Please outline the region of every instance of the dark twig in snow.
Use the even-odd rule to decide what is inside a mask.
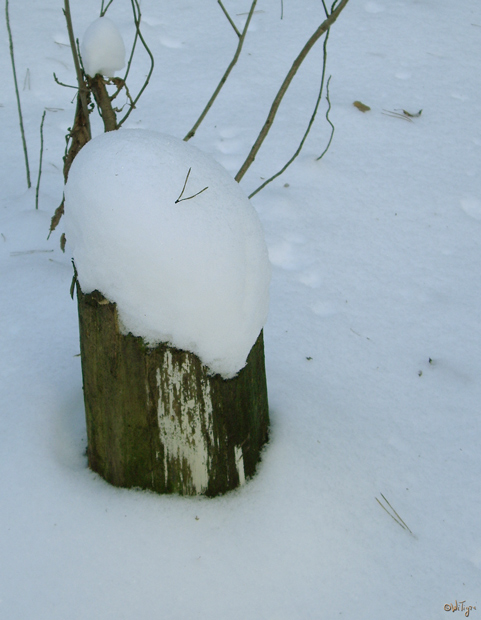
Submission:
[[[41,121],[40,128],[40,147],[39,166],[37,182],[36,191],[36,208],[38,211],[38,203],[40,183],[42,169],[43,153],[43,148],[44,144],[43,139],[43,127],[46,114],[46,110],[44,110]]]
[[[257,1],[258,0],[253,0],[244,28],[240,36],[236,51],[232,60],[211,97],[205,107],[198,119],[194,125],[184,138],[184,141],[187,141],[194,136],[198,128],[207,114],[228,78],[240,55],[248,29]],[[226,12],[221,3],[220,3],[225,13]],[[238,33],[237,27],[236,32]],[[233,22],[229,19],[231,23]]]
[[[23,118],[18,87],[15,64],[12,32],[11,32],[9,16],[9,0],[6,0],[5,9],[6,21],[9,39],[10,56],[12,65],[13,74],[19,119],[23,149],[26,169],[27,185],[29,189],[31,186],[30,171],[28,157],[27,147],[23,122]]]
[[[266,120],[260,132],[245,161],[241,167],[235,178],[239,183],[253,162],[272,125],[283,98],[299,68],[315,44],[324,33],[331,27],[347,4],[349,0],[341,0],[340,4],[337,6],[316,30],[306,43],[297,57],[294,61],[279,90],[272,104]]]
[[[403,112],[392,111],[383,109],[382,114],[408,121],[409,122],[413,122],[412,117],[414,116],[412,115],[403,113]]]
[[[381,492],[381,496],[387,505],[392,511],[394,515],[376,498],[375,498],[378,503],[396,523],[406,530],[414,537],[413,533],[402,518],[401,518],[397,512],[392,506],[383,494]]]
[[[176,204],[182,201],[188,200],[194,198],[209,188],[207,186],[195,194],[185,198],[182,198],[191,172],[191,168],[189,168],[189,169],[186,176],[182,190],[179,196],[175,201],[175,205]]]
[[[72,264],[74,273],[73,276],[70,288],[70,295],[73,301],[75,289],[78,282],[78,274],[73,258],[72,260]]]

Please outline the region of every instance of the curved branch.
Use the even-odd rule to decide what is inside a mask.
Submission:
[[[307,138],[311,128],[314,123],[321,100],[323,91],[326,71],[327,53],[327,44],[330,30],[328,28],[323,46],[323,60],[321,80],[319,91],[314,109],[306,130],[296,151],[283,167],[280,170],[265,181],[255,190],[248,196],[251,198],[260,191],[267,185],[284,173],[286,169],[290,166],[300,153]],[[330,77],[327,83],[327,93],[329,84]]]
[[[253,0],[244,28],[240,36],[237,48],[233,58],[215,90],[198,119],[192,128],[183,139],[187,141],[194,136],[198,128],[212,106],[220,91],[227,80],[240,55],[248,29],[257,1],[258,0]],[[223,9],[223,5],[220,2],[220,4]]]
[[[138,0],[131,0],[131,2],[136,29],[136,33],[148,55],[151,63],[150,69],[142,87],[135,98],[131,103],[129,109],[123,118],[117,123],[117,128],[120,128],[121,126],[129,116],[146,88],[150,80],[154,67],[154,58],[140,30],[141,14],[140,8]],[[130,63],[128,68],[130,70]],[[127,75],[123,78],[125,79]]]
[[[253,162],[272,125],[279,107],[284,96],[300,66],[312,48],[322,35],[331,27],[347,4],[349,0],[341,0],[340,4],[318,28],[306,43],[292,65],[277,94],[274,100],[264,125],[261,130],[244,163],[235,177],[239,183]]]
[[[330,76],[327,82],[326,87],[326,99],[328,103],[328,106],[325,117],[327,121],[331,127],[331,134],[327,145],[324,150],[320,156],[315,159],[318,161],[323,158],[323,157],[329,149],[332,141],[335,130],[335,127],[329,117],[329,113],[331,109],[331,103],[329,95],[329,86],[330,80],[332,76]]]

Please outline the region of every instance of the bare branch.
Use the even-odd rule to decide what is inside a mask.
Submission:
[[[125,73],[123,78],[124,82],[126,82],[131,66],[135,51],[137,42],[139,37],[139,30],[136,26],[136,30],[131,50],[127,64],[126,72]],[[141,19],[140,8],[139,10],[139,25]],[[134,13],[134,20],[135,22],[136,15],[135,10]]]
[[[18,87],[14,57],[13,39],[10,26],[9,13],[9,0],[6,0],[5,9],[6,21],[9,39],[10,55],[12,66],[17,104],[23,149],[26,169],[27,183],[29,189],[31,186],[30,172],[29,165],[27,147],[23,122],[23,118]]]
[[[224,6],[221,0],[218,0],[218,3],[223,11],[229,22],[233,28],[239,38],[242,36],[240,32],[231,18]]]
[[[38,205],[39,193],[41,174],[42,170],[43,152],[44,143],[43,138],[43,127],[46,114],[46,110],[44,110],[41,121],[40,128],[40,147],[39,166],[37,182],[36,191],[36,208],[38,211]]]
[[[112,102],[106,87],[106,81],[102,75],[97,74],[92,78],[87,75],[87,82],[90,90],[94,96],[99,112],[104,124],[104,128],[105,132],[116,130],[118,128],[116,115],[112,106]]]
[[[198,128],[212,106],[219,93],[227,80],[240,55],[248,29],[257,1],[258,0],[253,0],[244,28],[240,36],[237,48],[233,58],[222,78],[198,119],[192,128],[183,139],[187,141],[194,136]]]
[[[312,48],[322,35],[331,27],[347,4],[349,0],[341,0],[340,4],[318,28],[306,43],[292,65],[277,94],[273,102],[265,123],[260,132],[245,161],[241,167],[235,178],[239,183],[253,162],[274,121],[278,109],[284,96],[300,66]]]
[[[102,0],[100,13],[100,17],[103,17],[106,13],[110,5],[112,4],[113,0],[109,0],[109,1],[105,8],[104,7],[104,0]]]
[[[77,90],[78,88],[77,86],[69,85],[62,82],[61,83],[54,72],[53,75],[53,76],[56,83],[61,86],[74,89]]]
[[[64,0],[64,14],[66,19],[69,38],[78,84],[78,93],[86,130],[88,134],[88,139],[90,139],[91,135],[89,119],[88,102],[88,92],[85,85],[84,76],[80,63],[78,54],[76,50],[76,45],[71,17],[69,0]]]
[[[283,167],[275,174],[265,181],[253,192],[248,196],[251,198],[265,187],[265,186],[284,173],[285,171],[297,157],[301,151],[316,117],[322,96],[326,71],[327,53],[327,44],[329,36],[329,31],[328,29],[323,46],[323,64],[322,69],[321,82],[315,106],[306,130],[300,143],[297,149],[293,155]]]
[[[335,127],[331,121],[329,117],[329,113],[331,109],[331,104],[329,94],[329,84],[332,76],[330,76],[327,82],[326,87],[326,98],[328,103],[328,107],[326,113],[326,119],[331,127],[331,134],[328,143],[326,147],[319,157],[317,157],[316,161],[320,161],[326,153],[330,147],[333,138]]]
[[[124,117],[117,123],[117,128],[120,128],[121,126],[129,116],[149,83],[154,67],[154,58],[140,30],[141,12],[138,0],[131,0],[131,2],[136,30],[136,35],[140,40],[150,59],[151,64],[150,69],[142,87],[133,101]],[[128,71],[130,68],[130,62],[129,60]],[[135,46],[135,44],[132,50],[132,56]],[[126,73],[124,80],[126,79],[127,75]]]

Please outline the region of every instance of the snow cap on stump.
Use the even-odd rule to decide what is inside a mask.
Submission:
[[[142,337],[151,347],[164,341],[177,348],[195,353],[212,372],[231,379],[241,369],[267,318],[270,268],[262,227],[254,208],[233,178],[208,155],[178,139],[152,131],[126,129],[103,134],[88,143],[73,162],[65,190],[65,223],[67,240],[72,250],[80,285],[84,294],[97,290],[117,306],[123,332]]]

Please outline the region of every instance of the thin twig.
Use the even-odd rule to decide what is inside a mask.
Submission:
[[[405,527],[411,534],[413,534],[412,532],[405,522],[399,515],[397,512],[383,494],[381,492],[381,496],[387,504],[392,510],[397,517]]]
[[[386,503],[393,512],[395,516],[389,512],[385,506],[376,498],[375,498],[378,503],[396,523],[406,530],[414,537],[413,533],[407,525],[383,494],[381,492],[381,496]]]
[[[205,107],[198,119],[192,128],[183,139],[187,141],[194,136],[198,128],[207,114],[228,78],[240,55],[248,29],[257,1],[258,0],[253,0],[251,6],[244,28],[240,36],[237,48],[233,58],[227,69],[221,79],[218,85]]]
[[[25,162],[26,170],[27,184],[28,188],[31,188],[30,170],[29,165],[27,147],[23,122],[23,118],[18,87],[15,64],[12,32],[11,32],[9,16],[9,0],[6,0],[5,7],[6,21],[9,39],[10,54],[12,66],[16,96],[22,142]]]
[[[56,83],[61,86],[74,89],[77,90],[78,88],[77,86],[69,85],[62,82],[61,83],[54,72],[53,75],[53,76]]]
[[[283,20],[284,12],[284,4],[283,0],[281,0],[281,15],[280,19]]]
[[[329,30],[328,30],[324,41],[323,50],[323,62],[320,87],[315,106],[306,130],[297,149],[293,155],[283,167],[275,174],[265,181],[253,192],[249,196],[250,199],[276,178],[283,174],[285,171],[299,155],[308,136],[311,128],[315,120],[322,96],[324,85],[327,57],[327,44],[329,36]]]
[[[183,195],[184,192],[191,172],[191,167],[190,167],[187,173],[182,190],[179,196],[175,202],[176,203],[178,203]]]
[[[218,0],[218,3],[223,11],[226,17],[236,33],[239,38],[242,36],[240,32],[237,28],[235,24],[225,8],[221,0]]]
[[[133,41],[131,50],[127,64],[126,72],[125,73],[123,78],[122,78],[125,83],[126,81],[128,76],[131,68],[131,66],[135,51],[137,42],[139,37],[139,30],[136,26],[135,36]],[[141,19],[140,8],[139,10],[139,24]],[[135,21],[135,16],[136,18],[135,10],[134,12],[134,23]]]
[[[36,190],[36,208],[38,211],[38,202],[40,183],[42,169],[43,153],[43,127],[46,114],[46,110],[44,110],[40,126],[40,147],[39,166],[37,183]]]
[[[300,66],[312,48],[322,35],[331,27],[347,4],[349,0],[341,0],[340,4],[317,29],[306,43],[293,63],[280,88],[272,104],[266,120],[262,128],[245,161],[234,179],[239,182],[243,177],[253,162],[274,121],[277,112],[284,96]]]
[[[412,119],[400,113],[382,109],[382,114],[392,117],[397,118],[408,121],[409,122],[413,122]]]
[[[104,9],[104,0],[102,0],[100,13],[100,17],[103,17],[106,13],[110,5],[112,4],[113,0],[109,0],[109,1],[106,7]]]
[[[151,64],[150,69],[145,80],[143,85],[135,98],[132,102],[126,114],[117,124],[117,128],[120,128],[121,126],[129,116],[148,84],[154,68],[154,58],[140,30],[141,12],[138,0],[131,0],[131,4],[136,28],[136,32],[144,48],[149,56]],[[125,81],[126,76],[124,78]]]
[[[201,190],[195,194],[185,198],[182,198],[191,172],[191,168],[189,168],[189,169],[186,176],[182,190],[179,196],[175,201],[175,205],[176,204],[182,201],[188,200],[194,198],[208,189],[208,187],[206,187]]]
[[[331,109],[331,104],[329,94],[329,87],[330,81],[332,76],[330,76],[327,82],[326,87],[326,99],[328,103],[328,106],[325,117],[327,121],[331,127],[331,134],[327,145],[324,150],[319,157],[317,157],[316,161],[322,159],[329,149],[334,135],[335,127],[331,121],[329,117],[329,113]]]

